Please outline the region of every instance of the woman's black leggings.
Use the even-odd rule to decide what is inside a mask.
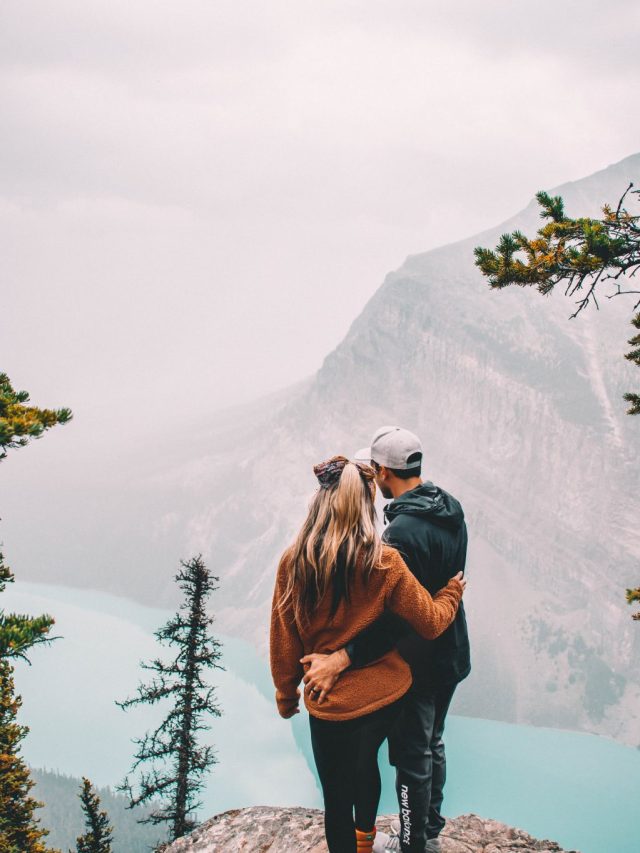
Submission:
[[[324,796],[326,840],[330,853],[356,853],[355,827],[365,832],[371,830],[375,824],[381,789],[381,782],[377,759],[379,748],[387,736],[400,711],[402,699],[371,714],[345,721],[329,721],[310,716],[311,741],[315,760]]]

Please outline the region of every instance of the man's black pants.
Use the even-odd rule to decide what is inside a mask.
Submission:
[[[441,811],[446,773],[446,763],[443,736],[446,716],[457,684],[430,686],[414,684],[406,696],[401,713],[389,736],[389,761],[396,769],[396,786],[399,804],[401,828],[400,832],[401,846],[403,853],[424,853],[426,842],[438,836],[445,824]]]

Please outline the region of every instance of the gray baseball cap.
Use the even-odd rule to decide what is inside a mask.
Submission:
[[[371,459],[370,451],[370,447],[367,447],[357,450],[353,458],[353,461],[363,463],[370,465]]]
[[[419,438],[410,431],[397,426],[384,426],[377,430],[372,439],[370,448],[363,449],[358,452],[358,456],[364,456],[368,454],[369,459],[387,468],[398,470],[407,470],[420,467],[422,460],[422,445]],[[420,457],[409,462],[409,458],[415,454],[420,454]]]

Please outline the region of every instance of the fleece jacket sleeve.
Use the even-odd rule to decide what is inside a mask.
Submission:
[[[276,702],[281,716],[289,718],[299,704],[300,692],[298,688],[304,673],[300,660],[304,655],[303,645],[299,635],[290,602],[283,607],[281,602],[286,586],[286,562],[283,557],[278,568],[272,606],[270,634],[270,660],[272,676],[276,690]]]
[[[389,569],[387,582],[386,603],[387,608],[405,620],[425,639],[435,639],[447,629],[455,617],[464,590],[458,580],[453,579],[433,597],[429,593],[412,574],[400,556],[396,554]]]
[[[396,646],[398,642],[410,629],[404,621],[392,613],[386,612],[370,626],[362,631],[350,642],[344,646],[349,656],[352,668],[356,669],[364,667],[379,659]]]

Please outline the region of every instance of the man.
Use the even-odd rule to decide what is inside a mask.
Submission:
[[[412,668],[413,684],[406,698],[403,713],[389,739],[389,757],[396,770],[396,785],[400,810],[399,839],[389,839],[381,832],[375,850],[400,849],[406,853],[437,853],[440,849],[439,835],[445,823],[441,811],[446,773],[443,734],[446,716],[457,684],[470,673],[469,643],[464,608],[461,604],[453,624],[437,640],[425,641],[389,613],[343,648],[331,655],[309,655],[302,661],[311,665],[304,678],[306,688],[320,693],[323,702],[343,670],[350,666],[363,667],[380,657],[396,645]],[[461,504],[445,491],[421,479],[422,447],[417,436],[405,429],[390,426],[379,429],[374,435],[370,449],[358,453],[369,458],[376,473],[376,482],[383,496],[392,500],[385,508],[386,528],[382,539],[398,550],[415,576],[433,594],[446,585],[450,578],[466,567],[467,532]]]

